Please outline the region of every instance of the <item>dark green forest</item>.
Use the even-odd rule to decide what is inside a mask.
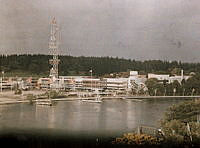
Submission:
[[[108,57],[86,57],[82,56],[78,57],[68,56],[59,56],[61,61],[59,65],[59,75],[88,75],[91,67],[94,73],[93,74],[97,76],[101,76],[105,74],[121,72],[127,72],[131,70],[137,70],[140,74],[155,73],[161,74],[163,73],[167,73],[171,74],[175,73],[180,74],[180,70],[183,69],[185,74],[189,74],[191,72],[195,72],[200,73],[200,63],[184,63],[175,61],[169,62],[171,61],[152,60],[144,61],[138,61],[129,59]],[[0,71],[5,71],[5,74],[10,74],[23,73],[29,75],[37,75],[48,76],[50,67],[49,63],[50,55],[11,55],[7,56],[1,55],[0,58]]]

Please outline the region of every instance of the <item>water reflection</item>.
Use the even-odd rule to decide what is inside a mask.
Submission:
[[[43,128],[44,127],[51,128],[55,128],[55,107],[47,106],[45,106],[35,105],[35,116],[36,124],[41,124],[39,125]]]
[[[177,99],[172,99],[168,100],[158,99],[139,101],[127,100],[114,99],[110,100],[105,100],[101,103],[92,103],[77,101],[71,101],[67,102],[61,101],[57,105],[52,107],[48,106],[40,106],[24,104],[18,104],[6,106],[1,106],[0,111],[0,125],[1,127],[5,126],[10,128],[14,127],[21,128],[27,127],[28,128],[36,128],[59,129],[63,129],[71,131],[131,131],[139,125],[158,126],[158,121],[162,116],[167,107],[183,100]]]
[[[141,113],[143,109],[139,106],[141,106],[140,104],[142,103],[138,102],[134,102],[130,100],[128,100],[126,101],[127,107],[127,127],[128,129],[132,129],[132,128],[137,126],[140,125],[142,119],[141,114]]]

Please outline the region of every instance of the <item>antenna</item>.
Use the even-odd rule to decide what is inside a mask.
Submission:
[[[55,80],[53,79],[58,78],[58,67],[60,60],[58,58],[58,46],[59,42],[58,44],[59,40],[58,42],[59,38],[59,29],[57,25],[57,23],[55,17],[54,17],[51,22],[51,29],[50,36],[49,45],[50,55],[52,55],[52,59],[49,60],[49,62],[52,66],[52,68],[50,70],[50,77],[54,78],[52,79]]]

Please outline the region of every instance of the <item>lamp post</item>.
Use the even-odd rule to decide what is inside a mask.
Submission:
[[[3,82],[4,76],[4,71],[2,71],[1,84],[1,93],[2,91]]]
[[[154,91],[154,94],[156,97],[157,93],[157,87]]]
[[[183,97],[185,94],[185,88],[183,88]]]
[[[1,93],[2,91],[2,76],[1,78]]]
[[[177,95],[176,94],[176,88],[174,88],[173,91],[173,96]]]
[[[90,71],[91,75],[91,92],[92,90],[92,67]]]
[[[2,78],[3,76],[2,80],[4,80],[4,71],[2,71]]]

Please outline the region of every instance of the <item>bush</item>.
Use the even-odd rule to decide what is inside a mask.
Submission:
[[[149,135],[143,134],[127,133],[122,136],[123,137],[117,138],[113,141],[112,140],[112,144],[130,145],[141,146],[151,146],[160,145],[162,141],[163,140]]]

